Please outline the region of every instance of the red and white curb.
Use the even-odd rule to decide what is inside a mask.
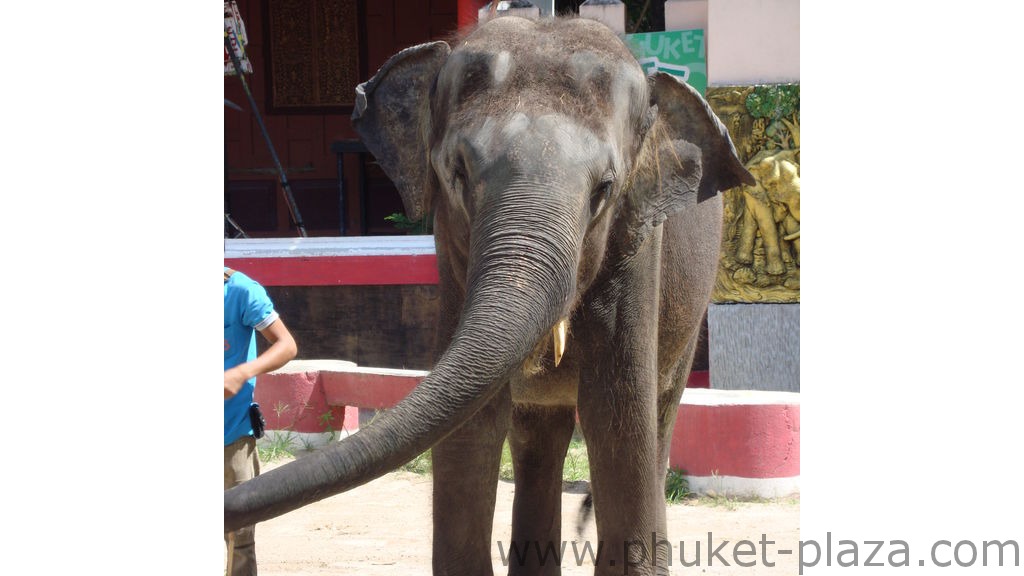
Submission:
[[[726,496],[775,498],[799,493],[799,457],[800,453],[799,392],[739,391],[707,389],[687,389],[683,395],[670,449],[670,468],[683,470],[687,476],[690,490],[696,493]]]
[[[365,285],[434,285],[439,282],[433,236],[415,236],[371,237],[234,239],[225,240],[224,265],[244,272],[265,286],[342,286]]]
[[[258,442],[263,447],[275,446],[292,450],[318,448],[350,435],[359,429],[361,412],[365,421],[369,421],[377,410],[392,407],[407,395],[426,375],[427,371],[359,367],[353,362],[334,360],[293,360],[277,371],[258,376],[254,400],[259,403],[266,422],[266,435]]]
[[[695,388],[686,390],[681,401],[670,450],[669,467],[685,471],[691,492],[724,496],[775,498],[799,493],[799,392],[731,391]],[[267,423],[267,435],[259,442],[264,446],[275,445],[298,449],[313,449],[340,439],[358,430],[361,416],[364,424],[380,410],[392,407],[402,399],[427,375],[427,371],[361,367],[350,362],[330,360],[301,360],[291,362],[279,371],[257,377],[256,397]]]

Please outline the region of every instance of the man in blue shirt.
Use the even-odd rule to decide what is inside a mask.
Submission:
[[[274,308],[269,296],[261,285],[244,274],[224,267],[224,281],[225,369],[224,374],[225,490],[259,475],[259,464],[250,416],[250,407],[253,403],[256,376],[279,368],[296,356],[297,348],[294,339]],[[230,573],[226,576],[257,575],[254,545],[254,527],[250,526],[224,537],[228,541]],[[257,354],[255,334],[257,330],[271,344],[262,354]]]

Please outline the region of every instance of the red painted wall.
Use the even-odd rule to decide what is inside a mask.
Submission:
[[[476,24],[478,20],[478,12],[484,5],[489,4],[489,0],[458,0],[458,26],[460,29],[468,26],[472,26]]]
[[[245,271],[265,286],[341,286],[438,284],[436,255],[424,255],[384,256],[335,256],[268,258],[226,258],[224,266]]]

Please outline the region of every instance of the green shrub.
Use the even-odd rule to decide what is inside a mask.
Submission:
[[[677,503],[691,495],[687,479],[684,471],[679,469],[669,469],[665,483],[666,501],[670,503]]]

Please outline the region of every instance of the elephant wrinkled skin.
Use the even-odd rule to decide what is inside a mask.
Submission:
[[[492,574],[491,531],[501,446],[509,436],[516,482],[512,538],[519,547],[560,543],[561,470],[577,412],[588,449],[597,529],[605,548],[595,572],[645,574],[667,565],[662,545],[655,557],[625,543],[665,538],[664,484],[672,429],[714,280],[720,243],[722,205],[719,191],[754,180],[740,162],[726,130],[697,92],[663,72],[647,78],[626,46],[604,25],[585,19],[530,20],[506,16],[492,20],[456,43],[434,42],[406,49],[392,57],[372,79],[358,87],[353,122],[361,137],[399,189],[410,218],[433,213],[441,298],[437,363],[427,378],[401,403],[355,435],[331,447],[270,472],[225,493],[225,529],[265,520],[372,480],[433,447],[434,574]],[[524,565],[513,562],[509,573],[559,573],[557,563],[529,557]],[[564,358],[555,366],[552,329],[565,319],[568,329]]]

